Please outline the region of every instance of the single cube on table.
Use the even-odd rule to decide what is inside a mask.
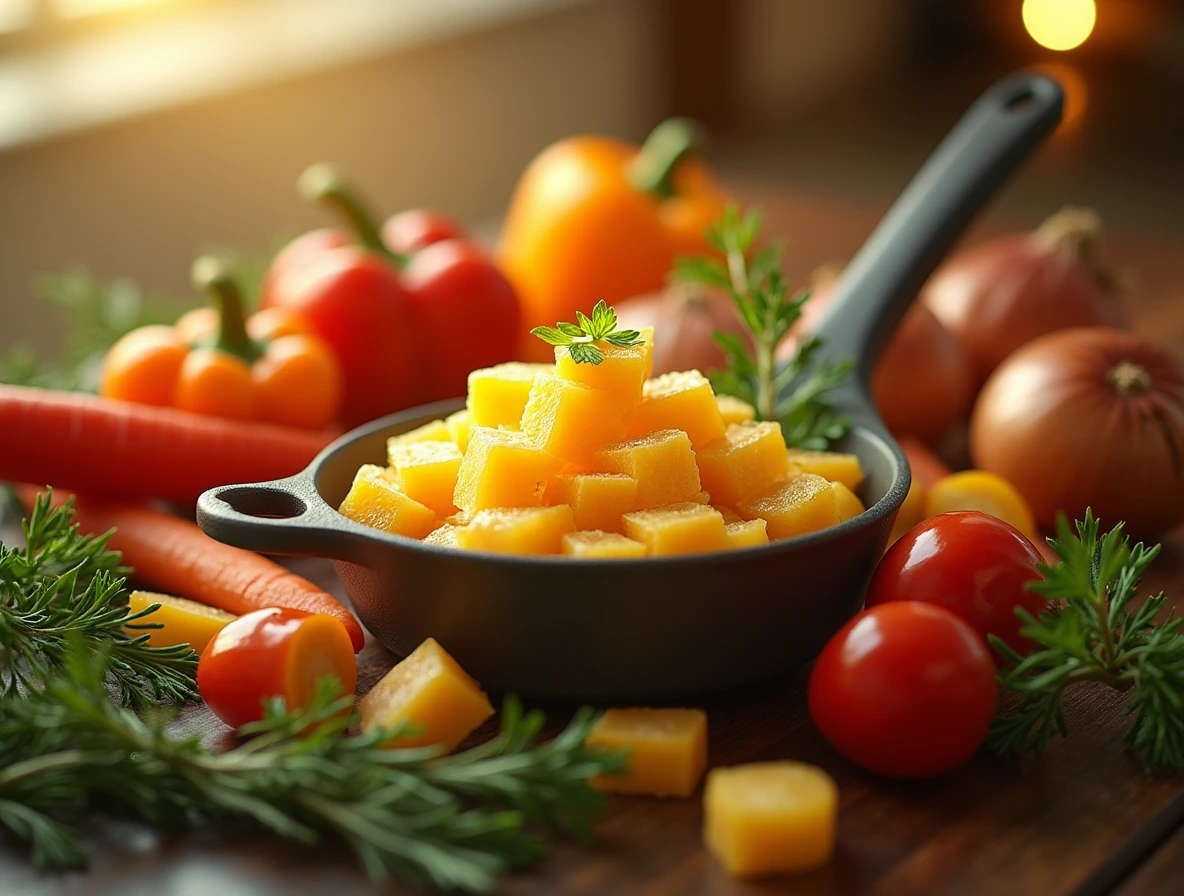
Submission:
[[[721,514],[709,505],[692,502],[685,502],[654,509],[633,512],[623,516],[624,531],[627,536],[646,545],[649,555],[673,555],[697,553],[724,549],[727,545],[725,525]]]
[[[496,428],[502,426],[512,429],[518,429],[531,387],[536,376],[545,372],[553,372],[553,365],[516,362],[507,362],[490,368],[479,369],[470,373],[468,379],[468,392],[466,404],[472,425]]]
[[[441,441],[423,441],[404,444],[388,444],[388,465],[394,472],[399,487],[407,496],[432,509],[438,518],[444,518],[456,512],[453,497],[463,453],[454,443]]]
[[[379,728],[393,729],[402,723],[422,729],[390,740],[391,747],[439,745],[450,751],[494,713],[494,708],[479,686],[433,638],[428,638],[408,656],[393,667],[359,702],[360,727],[364,734]]]
[[[545,451],[570,463],[585,466],[593,462],[596,451],[606,445],[620,441],[625,435],[624,411],[615,396],[580,382],[568,380],[547,373],[536,377],[521,419],[521,430]]]
[[[712,769],[707,776],[704,795],[704,841],[732,877],[747,878],[807,871],[827,863],[834,851],[839,790],[831,777],[817,767],[792,761],[775,761]]]
[[[769,539],[778,540],[819,530],[838,524],[840,520],[834,491],[829,481],[815,474],[804,473],[792,479],[777,483],[759,495],[738,505],[738,511],[748,519],[762,518],[767,521]]]
[[[366,464],[359,467],[349,491],[339,507],[341,514],[361,524],[392,533],[419,539],[424,537],[435,527],[436,513],[430,508],[414,500],[399,490],[394,480],[394,473],[387,468],[372,464]]]
[[[687,797],[694,792],[707,766],[707,719],[704,710],[689,708],[652,709],[648,708],[620,708],[606,710],[586,740],[588,747],[607,749],[626,748],[629,752],[627,767],[622,775],[599,775],[591,782],[601,790],[669,797]]]
[[[469,513],[491,508],[539,506],[546,486],[562,465],[562,461],[544,450],[521,432],[473,426],[470,441],[459,468],[452,504]]]
[[[702,489],[697,462],[690,440],[685,432],[673,429],[660,431],[603,447],[595,457],[595,470],[627,475],[637,482],[637,508],[642,510],[687,501],[698,501]]]
[[[644,557],[647,552],[644,544],[617,533],[598,530],[584,530],[564,534],[562,542],[562,554],[570,556],[597,558],[621,558]]]
[[[580,473],[566,474],[560,473],[549,483],[543,500],[549,504],[567,503],[572,509],[577,530],[601,530],[607,532],[620,532],[622,528],[622,515],[637,509],[637,481],[628,475],[616,473]]]
[[[637,437],[661,430],[676,429],[686,432],[696,449],[722,437],[725,432],[725,427],[709,381],[697,370],[664,374],[646,381],[643,388],[643,399],[629,422],[628,433],[629,437]]]
[[[565,505],[558,506],[505,508],[483,510],[476,513],[468,524],[457,529],[455,534],[457,546],[464,549],[530,555],[559,554],[562,550],[564,535],[575,530],[571,508]]]
[[[631,415],[641,401],[643,384],[646,378],[645,365],[649,347],[644,344],[621,347],[605,343],[599,343],[604,358],[600,364],[578,363],[571,359],[569,346],[556,346],[555,375],[562,379],[580,383],[610,395],[624,417]]]
[[[775,482],[792,477],[792,467],[788,458],[780,424],[774,421],[732,424],[727,427],[723,438],[699,448],[696,454],[702,485],[711,496],[712,501],[734,505],[761,492]]]
[[[841,482],[853,492],[863,481],[863,472],[857,455],[850,453],[789,449],[788,456],[790,463],[803,472],[819,475],[831,481]]]

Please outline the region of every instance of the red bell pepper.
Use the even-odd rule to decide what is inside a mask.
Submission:
[[[520,313],[516,292],[488,253],[465,236],[461,227],[443,215],[425,210],[409,210],[390,217],[380,229],[354,190],[331,165],[314,165],[302,174],[299,185],[302,196],[331,205],[351,223],[352,233],[336,229],[316,229],[299,236],[276,254],[265,278],[261,300],[264,306],[280,306],[302,313],[316,333],[331,347],[341,363],[344,383],[342,422],[349,427],[419,403],[464,395],[469,371],[513,359],[519,335]]]

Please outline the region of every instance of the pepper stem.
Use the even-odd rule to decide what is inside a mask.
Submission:
[[[406,259],[389,250],[384,244],[375,218],[358,193],[349,183],[337,167],[328,163],[317,163],[306,169],[298,179],[297,190],[303,198],[330,206],[349,222],[359,243],[366,248],[380,254],[402,266]]]
[[[198,257],[192,266],[191,277],[194,287],[210,296],[217,308],[219,323],[217,332],[212,344],[216,348],[239,357],[250,363],[261,355],[259,348],[246,331],[242,293],[228,266],[222,260],[209,256]]]
[[[696,122],[687,118],[671,118],[662,122],[652,131],[639,151],[630,164],[627,175],[629,180],[636,189],[647,192],[661,199],[668,198],[675,194],[673,179],[678,165],[686,156],[698,150],[702,143],[702,127]]]

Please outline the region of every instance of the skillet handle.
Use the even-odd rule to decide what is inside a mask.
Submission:
[[[1021,71],[994,84],[967,111],[917,173],[842,274],[827,314],[817,328],[823,343],[818,352],[830,359],[855,358],[855,378],[865,395],[875,363],[895,327],[926,280],[987,200],[1059,123],[1063,106],[1062,87],[1045,75]]]
[[[326,557],[357,562],[364,534],[352,531],[353,522],[337,513],[324,502],[303,473],[286,479],[220,486],[204,491],[197,500],[196,520],[199,527],[212,538],[234,546],[267,554]]]

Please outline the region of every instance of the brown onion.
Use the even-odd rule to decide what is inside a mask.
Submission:
[[[922,291],[921,298],[962,345],[974,364],[977,386],[1014,350],[1043,334],[1072,327],[1103,326],[1125,327],[1129,321],[1118,297],[1115,278],[1105,271],[1097,258],[1101,219],[1091,210],[1068,207],[1047,220],[1034,233],[1004,235],[955,254],[935,272]]]
[[[640,329],[651,325],[656,329],[653,351],[653,375],[695,369],[705,372],[726,367],[726,356],[711,336],[717,329],[748,338],[727,294],[696,284],[676,283],[659,292],[634,297],[614,305],[619,325],[622,329]]]
[[[1014,484],[1027,500],[1039,524],[1051,529],[1060,510],[1071,519],[1081,519],[1088,506],[1106,529],[1124,520],[1128,532],[1141,537],[1168,531],[1184,519],[1184,371],[1174,358],[1139,335],[1110,328],[1081,328],[1046,335],[1021,348],[1002,363],[986,383],[975,404],[971,427],[971,452],[976,467],[998,473]]]

